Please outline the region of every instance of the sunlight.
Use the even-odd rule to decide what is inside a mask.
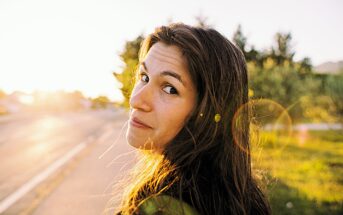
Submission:
[[[49,151],[49,147],[48,147],[49,145],[43,142],[42,143],[38,143],[33,146],[30,151],[30,154],[37,156],[38,155],[45,154]]]
[[[57,119],[53,117],[46,117],[40,120],[33,126],[35,126],[34,130],[36,131],[32,134],[32,139],[35,141],[39,142],[43,142],[47,139],[46,138],[50,136],[52,132],[56,131],[59,127],[63,124],[62,121]]]
[[[22,95],[19,97],[19,101],[23,104],[28,105],[32,105],[34,101],[34,97],[31,95]]]
[[[59,121],[54,118],[48,117],[44,119],[39,122],[39,124],[40,130],[47,131],[51,130],[56,127],[59,123]]]

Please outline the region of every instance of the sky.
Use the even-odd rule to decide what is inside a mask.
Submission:
[[[239,24],[242,26],[243,32],[248,38],[248,44],[253,45],[258,49],[268,49],[273,43],[273,39],[276,32],[290,32],[292,36],[292,47],[296,52],[295,59],[299,60],[305,57],[310,57],[314,66],[327,61],[336,61],[343,60],[343,30],[342,26],[343,16],[343,1],[337,0],[290,0],[286,1],[276,0],[242,0],[238,1],[220,0],[79,0],[0,0],[0,89],[8,93],[17,90],[29,93],[38,90],[52,91],[57,90],[73,91],[78,90],[82,91],[84,95],[93,97],[101,95],[107,96],[112,100],[121,100],[120,85],[113,77],[112,73],[121,71],[123,64],[120,59],[119,54],[123,49],[125,42],[134,39],[140,34],[147,34],[153,31],[155,27],[171,22],[182,22],[186,24],[196,24],[195,17],[200,16],[206,17],[209,24],[230,39]]]

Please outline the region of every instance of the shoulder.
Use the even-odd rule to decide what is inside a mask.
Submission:
[[[169,215],[180,215],[178,214],[187,215],[199,215],[199,214],[195,209],[185,202],[179,200],[170,196],[166,195],[157,195],[159,196],[151,197],[149,198],[142,202],[143,203],[139,206],[139,210],[141,214],[148,215],[158,214]]]

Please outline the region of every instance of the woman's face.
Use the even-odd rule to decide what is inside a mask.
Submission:
[[[130,99],[130,104],[131,108],[128,128],[126,136],[128,143],[136,148],[149,149],[160,151],[175,137],[182,128],[190,115],[196,103],[196,90],[189,74],[186,61],[178,47],[165,45],[164,43],[158,42],[151,47],[140,67],[138,73],[138,78]]]

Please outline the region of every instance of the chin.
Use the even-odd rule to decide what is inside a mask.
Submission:
[[[138,142],[134,136],[128,131],[130,130],[127,130],[126,135],[126,142],[130,145],[136,148],[139,148],[139,146]]]
[[[154,145],[152,140],[149,138],[138,137],[136,136],[128,130],[126,134],[126,139],[127,143],[133,147],[137,148],[138,149],[146,150],[150,150],[154,149]],[[143,140],[146,139],[145,141]]]

